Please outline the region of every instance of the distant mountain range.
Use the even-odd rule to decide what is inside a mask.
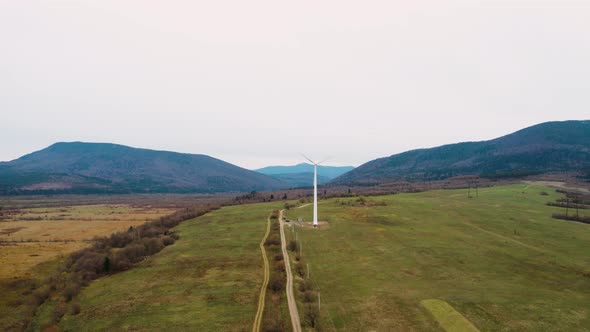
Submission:
[[[435,180],[461,175],[478,175],[486,177],[508,177],[550,172],[572,171],[590,173],[590,120],[542,123],[493,140],[478,142],[468,142],[441,146],[435,148],[414,150],[370,161],[335,179],[330,183],[339,184],[370,184],[406,180],[414,181]]]
[[[161,193],[169,192],[188,193],[242,192],[287,188],[289,184],[266,175],[251,171],[205,155],[187,154],[134,148],[113,144],[72,142],[74,143],[57,143],[43,150],[29,154],[13,161],[0,163],[0,194],[39,193]]]
[[[271,176],[277,179],[288,183],[292,187],[304,187],[313,185],[313,165],[306,163],[302,163],[292,166],[271,166],[255,170],[257,172]],[[318,165],[318,183],[323,184],[347,172],[348,172],[355,168],[351,166],[328,166]]]
[[[305,163],[292,166],[273,166],[251,171],[205,155],[139,149],[115,144],[73,142],[69,143],[59,143],[9,162],[0,162],[0,195],[20,194],[77,193],[198,193],[245,192],[311,186],[313,182],[313,166]],[[437,180],[462,175],[476,175],[493,178],[514,177],[551,172],[573,172],[584,173],[590,180],[590,121],[549,122],[530,127],[493,140],[478,142],[468,142],[410,151],[371,161],[357,168],[324,166],[318,167],[319,183],[354,185],[368,185],[402,180],[415,181]]]

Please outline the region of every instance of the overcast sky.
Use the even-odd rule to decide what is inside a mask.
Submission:
[[[330,156],[332,165],[358,165],[373,159],[413,149],[463,141],[491,139],[543,121],[590,118],[590,1],[548,0],[544,1],[520,0],[490,1],[463,0],[309,1],[223,1],[126,1],[122,0],[72,1],[0,0],[0,160],[10,160],[60,141],[112,142],[137,147],[207,154],[247,168],[302,162],[301,152],[319,159]]]

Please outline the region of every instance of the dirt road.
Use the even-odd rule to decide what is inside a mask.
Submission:
[[[281,210],[279,216],[280,226],[281,244],[285,265],[287,277],[286,293],[287,297],[288,304],[293,330],[295,332],[302,332],[301,327],[299,315],[293,291],[293,280],[292,271],[290,265],[290,261],[287,248],[285,235],[284,228],[284,223],[283,218],[284,210]]]
[[[253,326],[253,332],[259,332],[260,330],[262,318],[265,302],[265,297],[269,280],[269,263],[264,245],[264,244],[267,239],[270,232],[271,221],[269,216],[267,220],[267,227],[266,232],[260,244],[260,248],[262,253],[264,266],[264,276],[263,283],[261,287],[259,298],[258,308]]]

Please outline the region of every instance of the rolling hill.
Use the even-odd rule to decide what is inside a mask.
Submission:
[[[45,149],[24,156],[13,161],[0,163],[0,194],[79,193],[162,193],[166,192],[189,193],[243,192],[257,190],[267,190],[288,187],[286,183],[268,176],[245,169],[205,155],[185,154],[173,152],[139,149],[115,144],[71,142],[72,143],[57,143]]]
[[[372,184],[402,180],[418,181],[425,180],[437,180],[459,175],[478,175],[486,177],[503,177],[518,176],[542,173],[572,171],[590,173],[590,120],[542,123],[493,140],[477,142],[467,142],[426,149],[414,150],[371,161],[333,180],[334,184]]]
[[[257,172],[271,176],[279,180],[289,183],[291,187],[300,187],[311,186],[313,183],[313,165],[306,163],[301,163],[293,166],[270,166],[255,170]],[[323,184],[327,183],[331,180],[355,168],[351,166],[324,166],[320,165],[318,168],[318,183]]]

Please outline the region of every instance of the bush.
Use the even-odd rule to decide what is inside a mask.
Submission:
[[[272,234],[265,242],[265,246],[277,245],[277,246],[281,244],[280,238],[276,234]]]
[[[260,329],[264,332],[281,332],[286,331],[289,329],[285,326],[284,322],[279,315],[275,315],[269,317],[263,321],[263,325]]]
[[[300,292],[305,293],[306,291],[310,291],[314,289],[312,282],[309,280],[304,280],[299,284],[299,288]]]
[[[303,293],[303,302],[310,303],[314,303],[317,301],[317,297],[315,293],[311,291],[307,291]]]
[[[304,308],[304,317],[305,321],[310,327],[314,328],[318,325],[319,313],[319,309],[317,305],[313,304],[309,303],[311,304],[306,304]]]
[[[160,251],[164,248],[164,245],[161,239],[157,238],[144,238],[142,241],[145,248],[145,255],[152,255]]]
[[[129,269],[132,265],[132,264],[126,256],[121,254],[119,254],[115,256],[112,266],[112,270],[115,271],[124,271]]]
[[[271,278],[269,282],[269,287],[272,291],[277,292],[281,291],[285,289],[285,283],[286,283],[284,274],[280,273],[274,273]]]
[[[66,311],[66,307],[65,303],[61,302],[58,302],[55,307],[52,318],[55,323],[59,322],[61,318],[65,315]]]
[[[166,236],[162,238],[162,242],[164,246],[168,246],[174,244],[175,240],[175,239],[170,236]]]
[[[303,277],[305,275],[305,271],[304,264],[300,262],[295,265],[295,270],[297,274],[301,277]]]
[[[297,251],[298,249],[298,245],[296,241],[294,240],[290,240],[289,244],[288,245],[288,250],[293,251]]]
[[[120,250],[118,253],[119,254],[125,257],[126,257],[129,262],[134,263],[139,261],[147,254],[145,246],[141,244],[137,243],[128,246]]]
[[[72,315],[76,315],[80,313],[81,311],[81,307],[79,302],[73,302],[71,306],[70,313]]]
[[[50,288],[48,285],[44,285],[36,289],[33,293],[33,300],[36,305],[40,305],[46,301],[50,294]]]
[[[63,296],[66,301],[67,302],[71,301],[80,291],[81,287],[80,284],[76,283],[71,283],[64,289],[63,294]]]
[[[286,269],[283,261],[278,261],[280,262],[276,262],[274,268],[277,271],[281,272],[285,272]]]
[[[280,253],[276,255],[275,254],[274,259],[276,261],[283,261],[284,259],[283,255]]]
[[[120,248],[125,247],[125,246],[133,241],[133,234],[129,232],[118,232],[113,234],[112,234],[108,240],[110,246],[116,248]]]

